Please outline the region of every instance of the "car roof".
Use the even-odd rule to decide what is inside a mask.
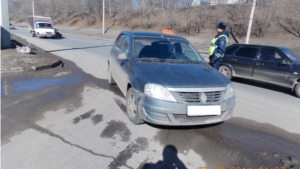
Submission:
[[[237,44],[233,44],[229,46],[226,47],[229,47],[239,45],[240,47],[240,45],[244,46],[257,47],[269,47],[283,49],[289,49],[287,47],[279,46],[269,45],[255,44],[249,44],[239,43],[235,43]]]
[[[121,33],[130,34],[135,37],[160,37],[176,39],[187,40],[183,37],[178,35],[167,34],[164,34],[160,32],[155,32],[139,31],[135,31],[123,30],[125,31],[121,31],[123,32]]]

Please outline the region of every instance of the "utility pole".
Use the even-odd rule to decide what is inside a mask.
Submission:
[[[105,0],[103,0],[103,12],[102,25],[102,34],[104,34],[105,24],[104,26],[105,20],[105,10],[104,12],[105,8]]]
[[[244,43],[248,44],[251,31],[252,24],[254,12],[256,4],[256,0],[253,0],[253,2],[251,12],[249,21],[247,34],[246,38],[246,42]]]
[[[35,15],[34,12],[34,1],[32,1],[33,13],[33,17]]]

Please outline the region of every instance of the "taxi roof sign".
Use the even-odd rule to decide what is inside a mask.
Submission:
[[[164,34],[169,34],[174,35],[175,34],[173,30],[167,29],[163,29],[162,32]]]

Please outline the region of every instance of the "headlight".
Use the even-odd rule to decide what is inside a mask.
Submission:
[[[157,99],[169,101],[176,102],[175,98],[172,95],[166,88],[160,85],[148,83],[149,84],[146,84],[144,89],[144,93],[149,96]]]
[[[226,87],[225,99],[227,100],[228,99],[232,98],[236,96],[235,93],[235,89],[233,85],[233,83],[229,83]]]

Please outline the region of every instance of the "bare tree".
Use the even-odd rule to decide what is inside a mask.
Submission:
[[[281,8],[279,13],[281,14],[278,16],[277,17],[278,22],[280,27],[287,32],[299,38],[300,38],[300,1],[298,0],[287,0],[289,1],[283,0],[280,5]],[[290,12],[285,12],[285,11],[289,11]]]
[[[242,37],[246,36],[247,31],[247,27],[249,16],[249,12],[245,12],[245,11],[248,11],[249,7],[248,3],[240,2],[238,3],[228,7],[227,9],[228,13],[228,26],[231,33],[238,36],[238,37]]]
[[[256,10],[254,18],[254,29],[253,33],[258,37],[263,37],[270,26],[270,24],[273,20],[277,9],[277,0],[274,0],[270,1],[258,1],[257,6],[256,8],[259,10]]]
[[[168,24],[168,29],[173,29],[175,25],[174,17],[175,11],[178,5],[179,1],[180,0],[173,0],[171,1],[166,1],[164,6],[166,10],[165,10],[167,14],[166,14],[168,18],[169,18],[167,22]]]
[[[209,6],[200,6],[201,7],[197,7],[195,10],[197,14],[195,20],[195,31],[199,33],[201,29],[202,28],[206,29],[206,25],[209,20],[209,10],[210,12]]]

